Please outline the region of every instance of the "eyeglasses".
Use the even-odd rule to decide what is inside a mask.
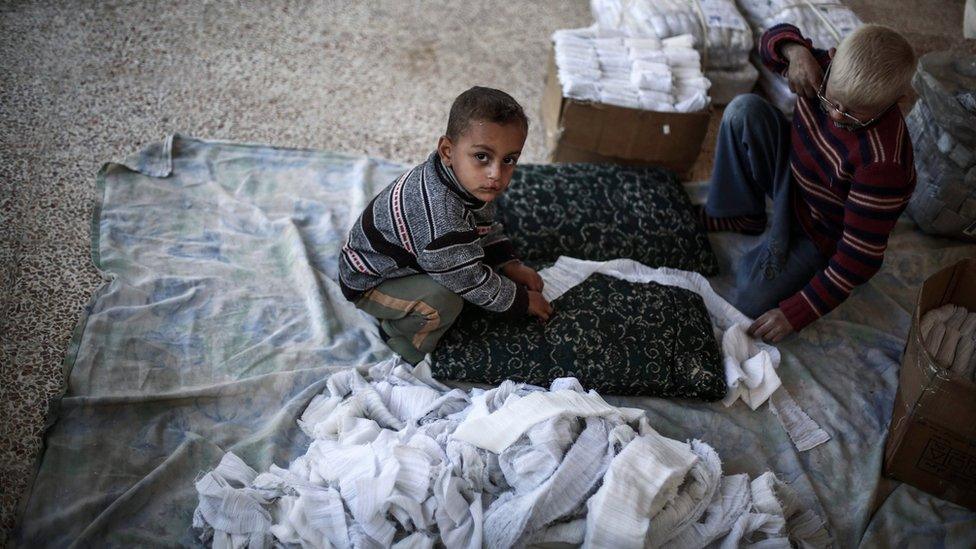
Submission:
[[[865,122],[847,112],[837,104],[829,100],[825,96],[825,89],[829,76],[830,70],[832,66],[828,66],[817,94],[821,107],[828,116],[831,110],[835,110],[847,120],[846,124],[837,124],[844,128],[854,130],[861,129],[874,123],[897,103],[894,103],[882,111],[876,116]]]

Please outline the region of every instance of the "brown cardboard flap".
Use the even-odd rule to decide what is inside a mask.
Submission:
[[[935,423],[924,421],[913,421],[905,427],[905,436],[894,459],[886,457],[885,473],[944,499],[976,510],[976,448],[971,441],[959,436]]]
[[[549,133],[555,134],[558,131],[563,99],[561,85],[560,85],[553,55],[549,55],[547,77],[540,110],[543,125],[547,138],[547,147],[554,143],[555,135],[550,139]]]
[[[673,163],[657,161],[650,161],[606,156],[590,151],[567,146],[560,146],[556,151],[552,152],[549,158],[549,162],[560,163],[608,163],[624,165],[643,166],[654,166],[666,168],[676,172],[677,175],[683,176],[688,169],[687,163]]]
[[[540,112],[543,121],[550,161],[558,162],[585,161],[664,166],[680,173],[687,172],[696,161],[711,118],[711,110],[689,113],[655,112],[576,100],[563,97],[554,55],[550,52],[546,81]]]
[[[587,103],[565,98],[560,122],[561,132],[559,144],[592,151],[604,156],[631,159],[662,160],[674,163],[692,163],[697,159],[711,113],[707,111],[692,113],[669,113],[637,110],[610,105]]]

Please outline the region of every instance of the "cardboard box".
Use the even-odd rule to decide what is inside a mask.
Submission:
[[[926,312],[949,302],[976,311],[976,258],[969,258],[940,271],[926,280],[918,296],[908,340],[903,356],[899,381],[885,453],[884,466],[885,475],[907,483],[939,497],[976,510],[976,384],[950,372],[935,362],[925,349],[919,329],[920,320]]]
[[[577,100],[563,97],[554,58],[550,55],[546,84],[541,107],[549,162],[593,162],[663,166],[683,175],[691,168],[698,156],[709,124],[712,109],[691,113],[655,112]]]

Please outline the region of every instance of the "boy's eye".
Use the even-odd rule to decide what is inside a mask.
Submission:
[[[479,153],[475,153],[475,158],[480,161],[483,162],[488,160],[488,156],[486,153],[480,152]]]
[[[514,165],[516,164],[518,159],[514,157],[505,157],[504,161],[506,165]]]

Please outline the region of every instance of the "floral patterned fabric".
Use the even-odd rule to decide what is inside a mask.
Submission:
[[[556,313],[547,324],[542,324],[529,317],[513,322],[476,307],[466,306],[453,327],[448,331],[433,354],[433,371],[436,376],[449,379],[495,384],[508,379],[546,386],[555,378],[574,376],[586,387],[608,394],[695,398],[710,401],[722,398],[726,391],[720,355],[705,306],[700,296],[685,289],[653,283],[635,284],[596,273],[555,301]]]
[[[652,267],[671,267],[712,275],[718,272],[717,262],[705,232],[694,216],[689,198],[672,172],[660,168],[594,164],[556,164],[552,165],[524,165],[515,170],[511,186],[498,200],[498,215],[522,260],[532,261],[554,261],[561,255],[590,260],[632,259]]]

